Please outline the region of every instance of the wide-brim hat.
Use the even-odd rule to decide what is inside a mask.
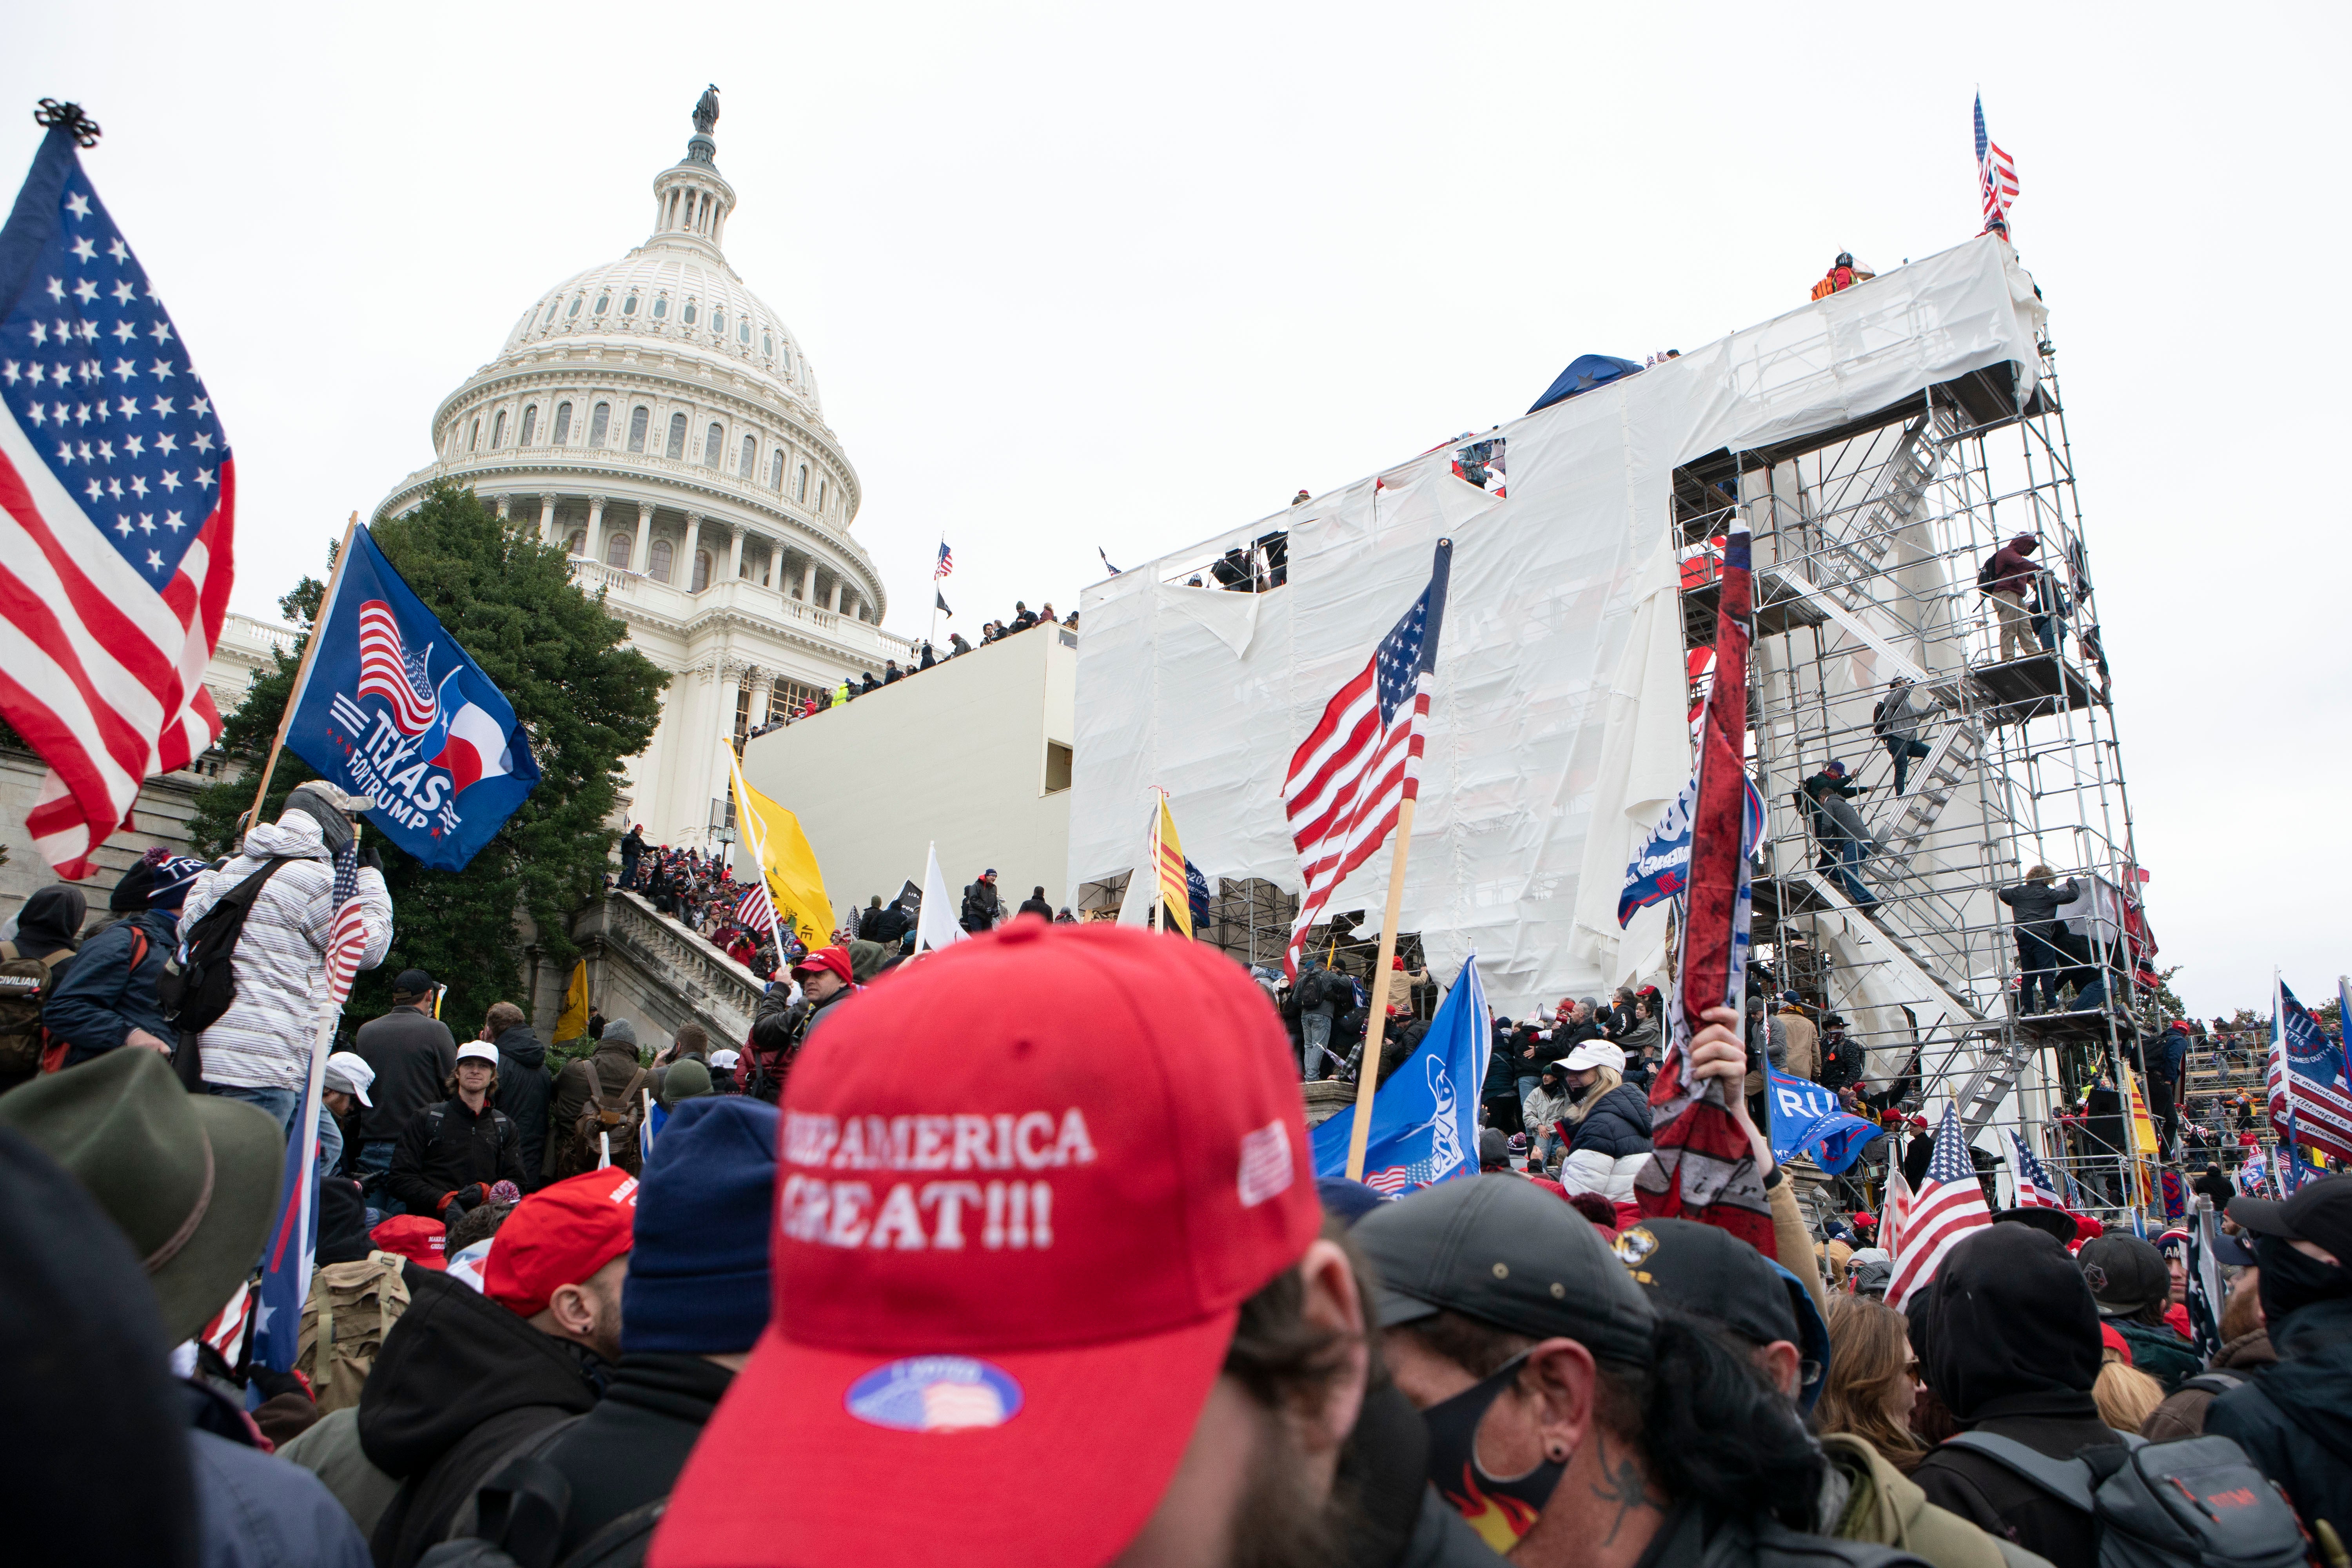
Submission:
[[[26,1084],[0,1099],[0,1121],[24,1133],[84,1184],[130,1241],[157,1296],[170,1343],[188,1340],[224,1306],[254,1268],[278,1207],[287,1142],[272,1116],[239,1100],[187,1092],[162,1053],[127,1047]]]

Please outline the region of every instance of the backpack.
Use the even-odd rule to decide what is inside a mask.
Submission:
[[[605,1101],[595,1065],[592,1059],[583,1062],[591,1086],[586,1102],[575,1121],[572,1140],[566,1152],[567,1174],[577,1174],[610,1164],[637,1174],[642,1171],[639,1131],[646,1110],[637,1093],[648,1075],[643,1068],[637,1068],[614,1105]]]
[[[218,1021],[235,999],[236,990],[232,960],[246,920],[266,880],[292,858],[272,858],[210,907],[193,927],[182,933],[178,952],[166,964],[157,983],[157,996],[165,1017],[185,1035],[200,1032]]]
[[[2002,575],[1996,569],[1997,555],[1989,557],[1981,566],[1977,576],[1977,585],[1981,593],[1991,594],[1994,590],[1994,585]]]
[[[403,1256],[375,1249],[366,1258],[318,1268],[299,1321],[295,1368],[309,1378],[320,1414],[359,1405],[362,1390],[392,1328],[410,1304],[410,1294],[402,1275]]]
[[[2098,1542],[2097,1568],[2294,1568],[2305,1561],[2302,1529],[2293,1510],[2232,1439],[2209,1435],[2153,1443],[2126,1433],[2120,1447],[2093,1448],[2072,1459],[2053,1459],[2008,1437],[1970,1430],[1946,1441],[1978,1452],[2096,1521]]]
[[[1842,1035],[1832,1042],[1825,1034],[1821,1041],[1822,1061],[1819,1081],[1822,1086],[1832,1089],[1843,1089],[1857,1081],[1862,1074],[1864,1052],[1862,1043],[1850,1035]]]
[[[44,1026],[38,1030],[40,1044],[38,1069],[45,1074],[57,1072],[63,1068],[70,1047],[70,1042],[56,1035]],[[134,927],[127,973],[134,977],[149,953],[150,946],[145,931]],[[0,973],[5,973],[5,967],[0,967]]]
[[[43,1006],[55,986],[55,967],[76,954],[73,948],[60,948],[42,960],[21,956],[15,942],[0,942],[0,1073],[29,1073],[42,1065],[49,1039],[41,1024]]]

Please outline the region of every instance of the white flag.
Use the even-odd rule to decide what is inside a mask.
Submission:
[[[917,931],[917,952],[936,951],[969,936],[960,924],[958,908],[952,900],[938,861],[935,843],[929,847]]]

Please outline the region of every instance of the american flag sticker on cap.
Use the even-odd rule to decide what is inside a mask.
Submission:
[[[1244,1208],[1254,1207],[1288,1189],[1296,1178],[1295,1163],[1284,1122],[1280,1119],[1244,1135],[1241,1142],[1237,1184],[1240,1202]]]

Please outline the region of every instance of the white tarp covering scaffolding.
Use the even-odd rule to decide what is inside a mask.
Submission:
[[[1621,939],[1614,913],[1625,861],[1689,773],[1685,677],[1672,532],[1671,473],[1679,464],[1722,447],[1737,452],[1832,427],[1972,370],[2013,362],[2021,398],[2032,394],[2040,303],[2002,243],[1982,237],[1505,426],[1507,477],[1483,489],[1453,473],[1453,445],[1087,590],[1078,658],[1069,876],[1073,887],[1129,872],[1154,785],[1167,790],[1190,858],[1209,878],[1262,878],[1294,892],[1301,885],[1280,793],[1290,757],[1324,707],[1426,584],[1436,539],[1454,539],[1452,589],[1436,668],[1402,927],[1419,931],[1436,973],[1450,973],[1475,950],[1493,1005],[1509,1015],[1655,967],[1663,915],[1653,910]],[[1261,595],[1171,584],[1209,554],[1286,528],[1287,584]],[[1380,912],[1391,863],[1383,851],[1339,887],[1328,908]]]

